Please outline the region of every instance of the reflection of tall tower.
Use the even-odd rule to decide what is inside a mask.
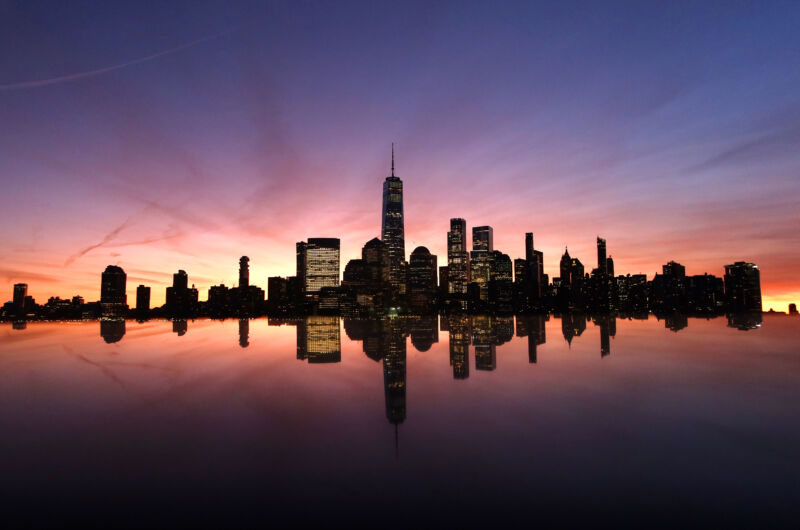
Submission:
[[[382,220],[381,239],[386,243],[389,252],[390,272],[390,281],[397,292],[402,292],[404,284],[403,271],[403,263],[405,259],[404,234],[403,193],[403,184],[401,179],[394,175],[394,144],[392,144],[392,156],[391,175],[385,179],[383,186]]]
[[[335,316],[310,316],[298,323],[297,336],[298,359],[306,360],[310,363],[335,363],[341,361],[341,343],[339,323],[339,318]]]
[[[449,331],[449,341],[450,363],[453,368],[453,379],[467,379],[469,376],[469,348],[471,340],[470,317],[466,315],[454,315],[446,317]]]
[[[546,331],[545,324],[547,316],[540,314],[535,315],[521,315],[517,317],[517,328],[516,335],[519,337],[527,337],[528,341],[528,349],[529,363],[533,364],[537,363],[537,346],[545,343],[546,339]]]
[[[249,319],[245,318],[239,318],[239,343],[240,347],[245,348],[249,346]]]
[[[126,332],[126,321],[123,319],[100,319],[100,334],[106,343],[115,343],[121,340],[124,336]]]
[[[179,336],[185,335],[188,329],[188,325],[187,320],[183,319],[176,319],[172,321],[172,331]]]
[[[491,371],[496,369],[496,354],[495,333],[493,317],[484,315],[477,315],[473,317],[472,327],[473,337],[473,343],[475,347],[475,364],[476,370],[484,370]]]
[[[239,270],[239,289],[246,290],[249,286],[249,257],[245,256],[242,256],[239,261],[240,265]]]
[[[383,359],[384,386],[385,392],[386,416],[390,423],[397,425],[403,422],[406,417],[406,341],[404,331],[398,320],[391,320],[388,329],[389,336],[387,352]]]
[[[600,328],[600,337],[601,349],[600,347],[601,358],[610,354],[610,319],[614,318],[613,316],[603,315],[597,316],[597,323]]]

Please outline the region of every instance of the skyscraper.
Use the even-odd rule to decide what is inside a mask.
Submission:
[[[391,175],[385,179],[383,186],[382,220],[381,239],[386,243],[389,252],[390,272],[390,281],[396,292],[401,293],[404,289],[405,280],[403,277],[405,256],[404,237],[403,192],[403,184],[401,179],[395,176],[394,169],[394,144],[392,144],[392,154]]]
[[[136,311],[139,313],[145,313],[149,311],[150,307],[150,303],[151,287],[143,285],[138,285],[136,293]]]
[[[242,256],[239,261],[239,289],[246,290],[249,286],[249,257],[245,256]]]
[[[437,284],[437,256],[431,254],[429,250],[425,247],[420,246],[413,251],[410,257],[408,277],[408,285],[409,301],[412,308],[416,311],[425,313],[433,309],[436,294]]]
[[[184,270],[180,270],[173,275],[173,285],[166,288],[166,309],[169,316],[176,317],[185,317],[193,315],[196,312],[198,304],[198,292],[193,284],[190,289],[188,285],[188,275]]]
[[[603,276],[607,276],[608,271],[607,268],[607,257],[606,240],[597,236],[597,254],[598,266],[597,266],[599,273]]]
[[[470,281],[469,259],[467,251],[466,234],[466,220],[459,218],[454,218],[450,220],[450,230],[447,234],[448,264],[448,294],[466,294],[468,285]]]
[[[19,283],[14,285],[13,292],[13,305],[15,310],[19,313],[23,311],[25,304],[25,299],[27,296],[27,284],[23,283]]]
[[[473,251],[491,252],[494,250],[493,245],[493,230],[491,226],[481,226],[477,227],[473,227],[472,231],[473,243]]]
[[[533,234],[529,232],[525,234],[525,259],[527,262],[531,262],[533,258],[534,247]]]
[[[109,316],[123,316],[127,308],[126,281],[126,274],[122,268],[110,264],[101,275],[101,310],[104,315]]]
[[[101,279],[101,303],[112,304],[127,304],[126,287],[126,274],[122,268],[113,265],[109,265],[102,274]]]
[[[339,287],[340,251],[340,240],[336,238],[309,238],[307,243],[303,243],[303,251],[302,259],[298,252],[298,265],[302,260],[304,268],[302,274],[304,281],[304,294],[310,298],[316,298],[323,287]],[[302,244],[297,244],[299,250]]]
[[[729,309],[737,311],[762,311],[762,304],[760,284],[760,271],[754,263],[736,262],[733,264],[725,266],[725,273],[724,280],[725,294]]]

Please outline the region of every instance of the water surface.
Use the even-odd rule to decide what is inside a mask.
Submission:
[[[323,317],[284,322],[269,320],[36,323],[0,325],[0,498],[9,517],[29,520],[114,515],[238,519],[256,517],[301,523],[310,520],[348,524],[360,520],[385,525],[527,522],[669,524],[710,519],[717,524],[792,524],[798,515],[800,483],[800,319],[766,315],[761,326],[743,332],[726,319],[629,320],[574,315],[562,317],[466,317],[360,321]]]

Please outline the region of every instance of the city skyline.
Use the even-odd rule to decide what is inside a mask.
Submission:
[[[176,269],[185,269],[202,292],[212,285],[238,283],[231,262],[246,253],[252,260],[251,278],[262,286],[270,276],[289,276],[294,269],[295,243],[310,237],[340,237],[342,265],[359,256],[362,243],[381,234],[374,205],[387,170],[387,147],[396,141],[398,169],[404,184],[405,255],[423,245],[444,264],[449,219],[461,217],[472,226],[493,226],[495,246],[513,257],[525,256],[520,234],[532,231],[545,258],[544,273],[555,278],[564,247],[588,264],[598,235],[610,241],[616,270],[652,275],[671,259],[685,264],[688,274],[721,274],[722,265],[742,260],[760,265],[764,309],[784,310],[800,297],[797,195],[800,160],[796,71],[799,13],[780,5],[712,7],[620,5],[618,16],[606,7],[504,6],[497,8],[466,4],[338,11],[333,8],[232,7],[220,18],[218,5],[192,6],[193,18],[178,22],[166,6],[146,13],[131,5],[84,17],[68,7],[11,6],[0,24],[9,46],[19,52],[2,57],[0,120],[11,125],[0,146],[6,184],[1,205],[9,221],[0,230],[4,246],[0,288],[10,293],[15,283],[27,283],[32,297],[100,297],[97,276],[110,263],[124,268],[131,284],[152,285],[152,304],[159,305]]]

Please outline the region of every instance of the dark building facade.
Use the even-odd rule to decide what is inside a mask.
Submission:
[[[762,303],[760,281],[760,272],[757,266],[753,263],[741,262],[736,262],[733,264],[725,266],[724,286],[726,299],[729,310],[734,311],[762,311]]]
[[[143,285],[138,285],[136,292],[136,309],[137,313],[142,314],[146,314],[150,309],[151,287]]]
[[[437,289],[437,256],[431,254],[427,248],[420,246],[411,253],[408,272],[408,295],[410,308],[416,312],[427,313],[435,309]]]
[[[126,278],[126,274],[122,268],[114,265],[109,265],[101,275],[101,298],[100,300],[102,313],[106,315],[123,316],[127,309]]]

